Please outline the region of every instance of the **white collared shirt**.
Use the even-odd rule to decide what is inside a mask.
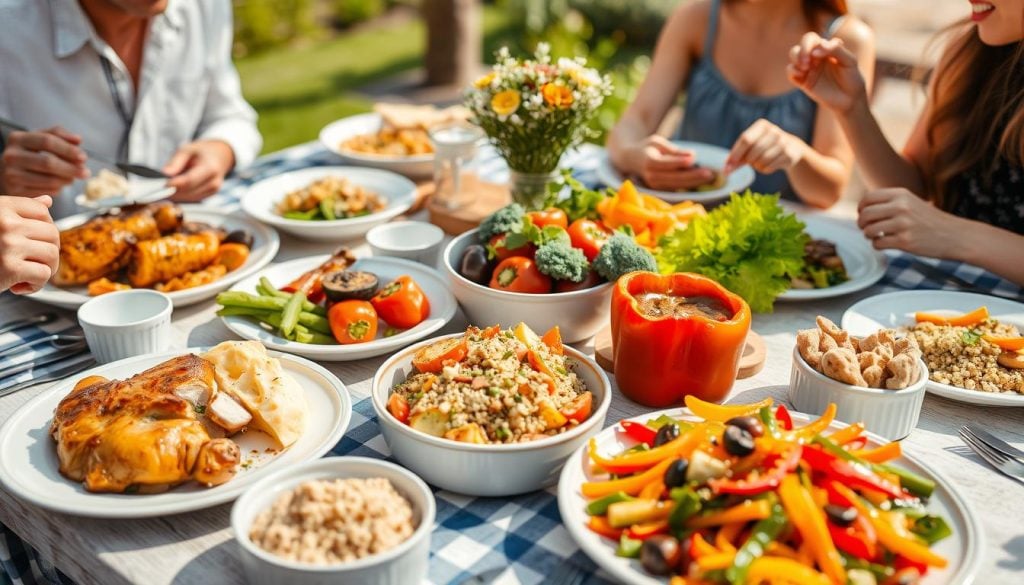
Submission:
[[[125,64],[97,34],[77,0],[0,0],[0,116],[35,130],[58,125],[82,136],[85,148],[115,160],[126,126],[112,93],[112,84],[133,120],[127,140],[129,161],[161,168],[181,145],[199,139],[221,139],[233,148],[237,169],[250,164],[263,144],[255,124],[256,114],[242,96],[239,78],[230,58],[233,34],[230,0],[170,0],[167,11],[152,19],[145,43],[137,96]],[[58,218],[74,212],[73,194],[82,192],[80,183],[65,189],[53,211]],[[100,56],[109,60],[113,83],[109,83]],[[103,166],[93,162],[88,164],[94,175]]]

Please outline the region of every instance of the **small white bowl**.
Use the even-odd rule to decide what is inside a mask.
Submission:
[[[564,342],[575,343],[592,337],[609,323],[612,283],[606,283],[584,290],[560,293],[542,294],[517,293],[497,290],[473,282],[460,275],[457,268],[464,251],[469,245],[476,244],[478,230],[474,229],[455,238],[446,247],[442,263],[453,292],[470,321],[479,324],[498,324],[508,328],[522,321],[536,331],[543,332],[558,324]]]
[[[336,154],[347,162],[360,166],[384,169],[414,178],[428,178],[433,174],[434,153],[406,156],[360,153],[340,148],[342,143],[356,136],[377,133],[382,127],[382,117],[377,113],[367,113],[350,116],[328,124],[319,132],[319,140],[326,149]]]
[[[89,347],[98,363],[107,363],[144,354],[163,352],[170,347],[172,332],[170,319],[173,307],[172,299],[164,293],[147,289],[133,289],[109,293],[90,299],[79,308],[77,315]]]
[[[557,483],[560,471],[568,457],[603,428],[611,400],[611,387],[603,370],[593,360],[569,346],[564,347],[566,355],[577,364],[575,371],[593,395],[593,411],[589,418],[571,430],[548,438],[513,444],[472,444],[431,436],[400,422],[387,410],[386,405],[392,387],[404,381],[413,370],[411,363],[413,355],[421,348],[439,340],[464,335],[460,333],[428,340],[401,350],[389,359],[379,368],[372,381],[371,396],[383,435],[395,459],[431,484],[449,491],[473,496],[500,497],[531,492]]]
[[[381,460],[359,457],[329,457],[286,468],[250,486],[232,507],[231,522],[248,583],[255,585],[274,585],[282,583],[293,585],[322,585],[335,584],[368,585],[401,585],[421,582],[427,575],[431,535],[436,514],[436,504],[430,488],[418,477],[397,465]],[[376,478],[387,478],[412,506],[416,529],[408,539],[393,549],[351,562],[328,565],[316,565],[283,559],[254,544],[249,537],[252,522],[259,513],[270,507],[279,496],[306,481],[343,478]]]
[[[407,259],[424,264],[432,268],[436,268],[441,245],[444,239],[444,231],[438,226],[423,221],[400,221],[386,223],[375,227],[369,230],[366,235],[366,239],[373,255]]]
[[[925,387],[928,380],[928,369],[923,360],[917,360],[921,377],[910,386],[900,390],[893,390],[854,386],[833,379],[810,367],[794,346],[788,397],[797,411],[812,414],[822,413],[830,402],[837,405],[837,419],[849,423],[862,422],[867,430],[890,440],[898,440],[907,436],[917,425],[925,393]]]
[[[314,167],[288,172],[260,181],[249,188],[241,200],[242,209],[250,216],[261,222],[304,240],[331,242],[338,242],[361,237],[371,228],[386,222],[407,211],[415,201],[416,185],[407,178],[389,171],[356,167],[332,166],[328,167]],[[386,207],[381,211],[367,215],[345,219],[327,220],[299,220],[282,217],[276,210],[276,206],[289,192],[306,187],[312,182],[329,176],[342,177],[363,188],[376,193],[386,199]]]

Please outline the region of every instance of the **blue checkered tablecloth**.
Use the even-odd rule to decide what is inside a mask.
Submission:
[[[513,498],[474,498],[437,490],[437,524],[433,534],[429,580],[434,583],[458,583],[490,569],[505,568],[498,582],[543,583],[556,567],[569,562],[587,572],[586,584],[611,582],[574,544],[561,523],[554,488]],[[917,258],[901,252],[888,251],[889,267],[880,284],[887,289],[965,290],[944,279],[922,273],[915,262],[926,262],[945,274],[954,275],[970,283],[972,292],[997,295],[1024,301],[1024,290],[976,267],[953,262]],[[225,183],[223,191],[205,203],[222,207],[235,206],[251,184],[270,176],[307,167],[340,164],[336,156],[315,143],[307,143],[259,159],[255,165]],[[16,536],[0,524],[0,585],[70,582]],[[382,437],[369,398],[355,403],[351,426],[331,454],[385,458],[389,451]],[[603,154],[599,147],[587,146],[567,154],[565,162],[586,185],[597,186],[595,170]],[[74,331],[74,322],[65,317],[43,327],[31,327],[0,335],[0,350],[24,344],[54,331]],[[3,373],[8,367],[52,353],[54,348],[45,345],[0,361],[0,390],[11,383],[43,375],[63,363],[5,380]],[[475,162],[479,174],[497,182],[507,180],[507,168],[494,149],[484,148]]]

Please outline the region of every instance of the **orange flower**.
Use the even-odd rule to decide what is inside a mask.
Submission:
[[[498,93],[493,96],[491,102],[491,107],[498,115],[503,116],[511,115],[518,109],[521,102],[521,98],[518,91],[509,89]]]
[[[542,88],[542,94],[545,101],[553,107],[562,109],[570,107],[573,102],[573,98],[572,91],[567,87],[563,85],[557,85],[553,83],[547,83]]]

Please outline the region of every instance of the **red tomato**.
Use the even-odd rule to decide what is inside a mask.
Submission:
[[[568,228],[568,218],[566,214],[563,210],[552,207],[539,211],[533,211],[526,214],[532,221],[535,226],[542,228],[550,225],[560,227],[564,229]]]
[[[377,313],[374,308],[369,302],[360,300],[349,300],[336,303],[328,310],[328,319],[332,333],[339,344],[350,344],[367,342],[375,339],[378,327],[378,320]]]
[[[402,275],[381,289],[370,301],[380,318],[387,322],[390,326],[400,329],[407,329],[415,326],[427,318],[430,312],[429,300],[415,281],[407,275]]]
[[[387,410],[397,419],[404,424],[408,424],[409,419],[410,409],[408,402],[403,396],[397,393],[392,393],[387,402]]]
[[[567,230],[573,247],[580,249],[584,252],[588,260],[592,262],[605,242],[611,237],[612,233],[608,230],[593,220],[585,219],[578,219],[569,226]]]
[[[552,279],[540,272],[532,259],[521,257],[512,257],[500,262],[495,269],[489,286],[494,289],[512,292],[542,294],[551,292],[552,284]]]
[[[494,236],[489,240],[488,249],[493,252],[495,258],[500,262],[511,257],[522,257],[533,258],[536,251],[536,247],[532,242],[513,249],[505,248],[505,234],[499,234]]]
[[[577,283],[567,280],[559,280],[555,282],[554,292],[558,293],[575,291],[588,289],[603,283],[604,279],[594,271],[590,270],[583,281]]]
[[[569,404],[561,410],[561,414],[568,419],[581,423],[585,421],[591,414],[593,397],[591,392],[586,391],[581,394]]]

